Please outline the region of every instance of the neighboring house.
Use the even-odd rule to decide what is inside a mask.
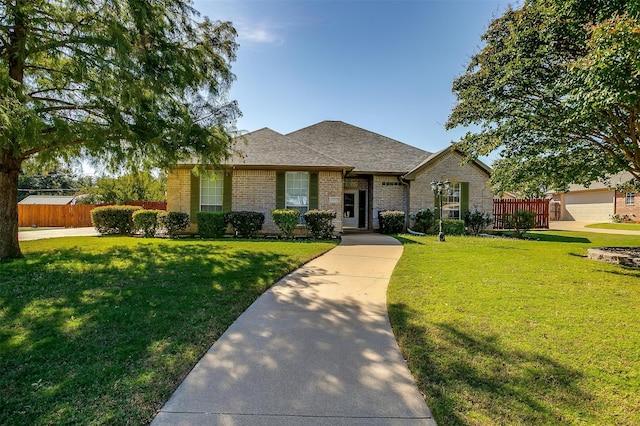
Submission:
[[[560,204],[560,220],[591,222],[609,222],[612,215],[617,214],[622,216],[628,215],[631,220],[640,221],[640,199],[636,201],[634,192],[626,191],[616,191],[615,186],[633,179],[629,172],[621,172],[609,178],[607,183],[599,182],[594,182],[588,187],[580,185],[570,185],[567,192],[553,194],[553,200]]]
[[[238,139],[235,155],[217,170],[198,176],[194,172],[194,164],[182,164],[169,173],[167,187],[168,210],[189,212],[193,224],[197,211],[258,211],[265,214],[264,233],[279,232],[270,215],[270,211],[277,208],[291,208],[303,212],[311,209],[334,210],[338,214],[334,222],[337,233],[347,229],[378,230],[378,213],[385,210],[399,210],[409,214],[425,208],[434,208],[435,198],[430,183],[435,180],[449,180],[452,184],[450,194],[443,200],[445,217],[460,218],[466,209],[474,206],[483,211],[491,212],[493,195],[487,185],[490,169],[478,160],[461,166],[462,155],[450,147],[436,153],[431,153],[389,138],[340,121],[324,121],[309,127],[284,135],[267,128],[249,133]]]
[[[59,196],[37,195],[30,195],[19,201],[18,205],[19,204],[24,205],[65,205],[74,203],[74,196]]]

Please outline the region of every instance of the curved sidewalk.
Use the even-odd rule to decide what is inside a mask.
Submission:
[[[377,234],[347,234],[339,246],[283,278],[249,307],[216,342],[194,368],[156,416],[152,425],[418,425],[436,425],[406,365],[397,345],[388,320],[386,304],[386,291],[390,276],[404,248],[393,238]]]

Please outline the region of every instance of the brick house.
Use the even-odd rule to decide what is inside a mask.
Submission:
[[[635,200],[635,192],[614,189],[619,185],[631,180],[633,176],[627,172],[622,172],[609,177],[605,182],[594,181],[587,187],[580,185],[569,185],[567,192],[557,192],[552,194],[553,201],[559,205],[560,214],[559,220],[590,222],[609,222],[612,215],[628,216],[629,220],[640,222],[640,200]]]
[[[186,211],[195,223],[195,213],[202,210],[217,211],[256,210],[265,214],[264,233],[274,233],[278,231],[270,216],[270,211],[277,208],[334,210],[338,213],[334,223],[337,233],[348,229],[371,230],[378,229],[378,212],[385,210],[401,210],[409,214],[425,208],[433,208],[438,203],[429,184],[435,180],[450,180],[452,189],[443,202],[444,217],[461,218],[465,210],[473,206],[487,212],[491,212],[493,195],[487,185],[490,169],[478,160],[461,166],[462,154],[449,147],[437,153],[431,153],[355,126],[339,121],[325,121],[285,135],[266,128],[249,133],[238,139],[235,154],[218,169],[211,173],[198,175],[193,172],[195,164],[181,164],[169,173],[167,188],[167,207],[169,211]]]

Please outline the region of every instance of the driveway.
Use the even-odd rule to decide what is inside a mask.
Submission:
[[[549,225],[549,230],[576,231],[583,232],[602,233],[611,234],[634,235],[640,236],[640,231],[628,230],[603,229],[597,228],[585,228],[586,225],[592,224],[592,222],[563,221],[552,221]]]
[[[96,236],[100,235],[95,229],[94,227],[84,227],[80,228],[62,228],[38,230],[19,232],[18,237],[19,241],[28,241],[42,239],[65,237],[88,236]]]

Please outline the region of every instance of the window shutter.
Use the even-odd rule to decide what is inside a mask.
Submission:
[[[276,209],[285,209],[285,202],[286,180],[286,172],[280,171],[276,173]]]
[[[460,185],[460,218],[464,217],[465,212],[469,210],[469,182],[461,182]]]
[[[196,219],[197,213],[200,209],[200,177],[193,174],[193,171],[190,175],[191,180],[190,185],[191,192],[190,197],[190,223],[196,223]]]
[[[232,211],[232,183],[233,171],[228,172],[223,174],[223,200],[222,209],[224,212],[228,212]]]
[[[309,209],[314,210],[319,208],[319,174],[316,172],[310,173],[309,178]]]
[[[440,205],[439,201],[440,201],[438,196],[434,191],[434,219],[435,221],[439,221],[440,219]]]

